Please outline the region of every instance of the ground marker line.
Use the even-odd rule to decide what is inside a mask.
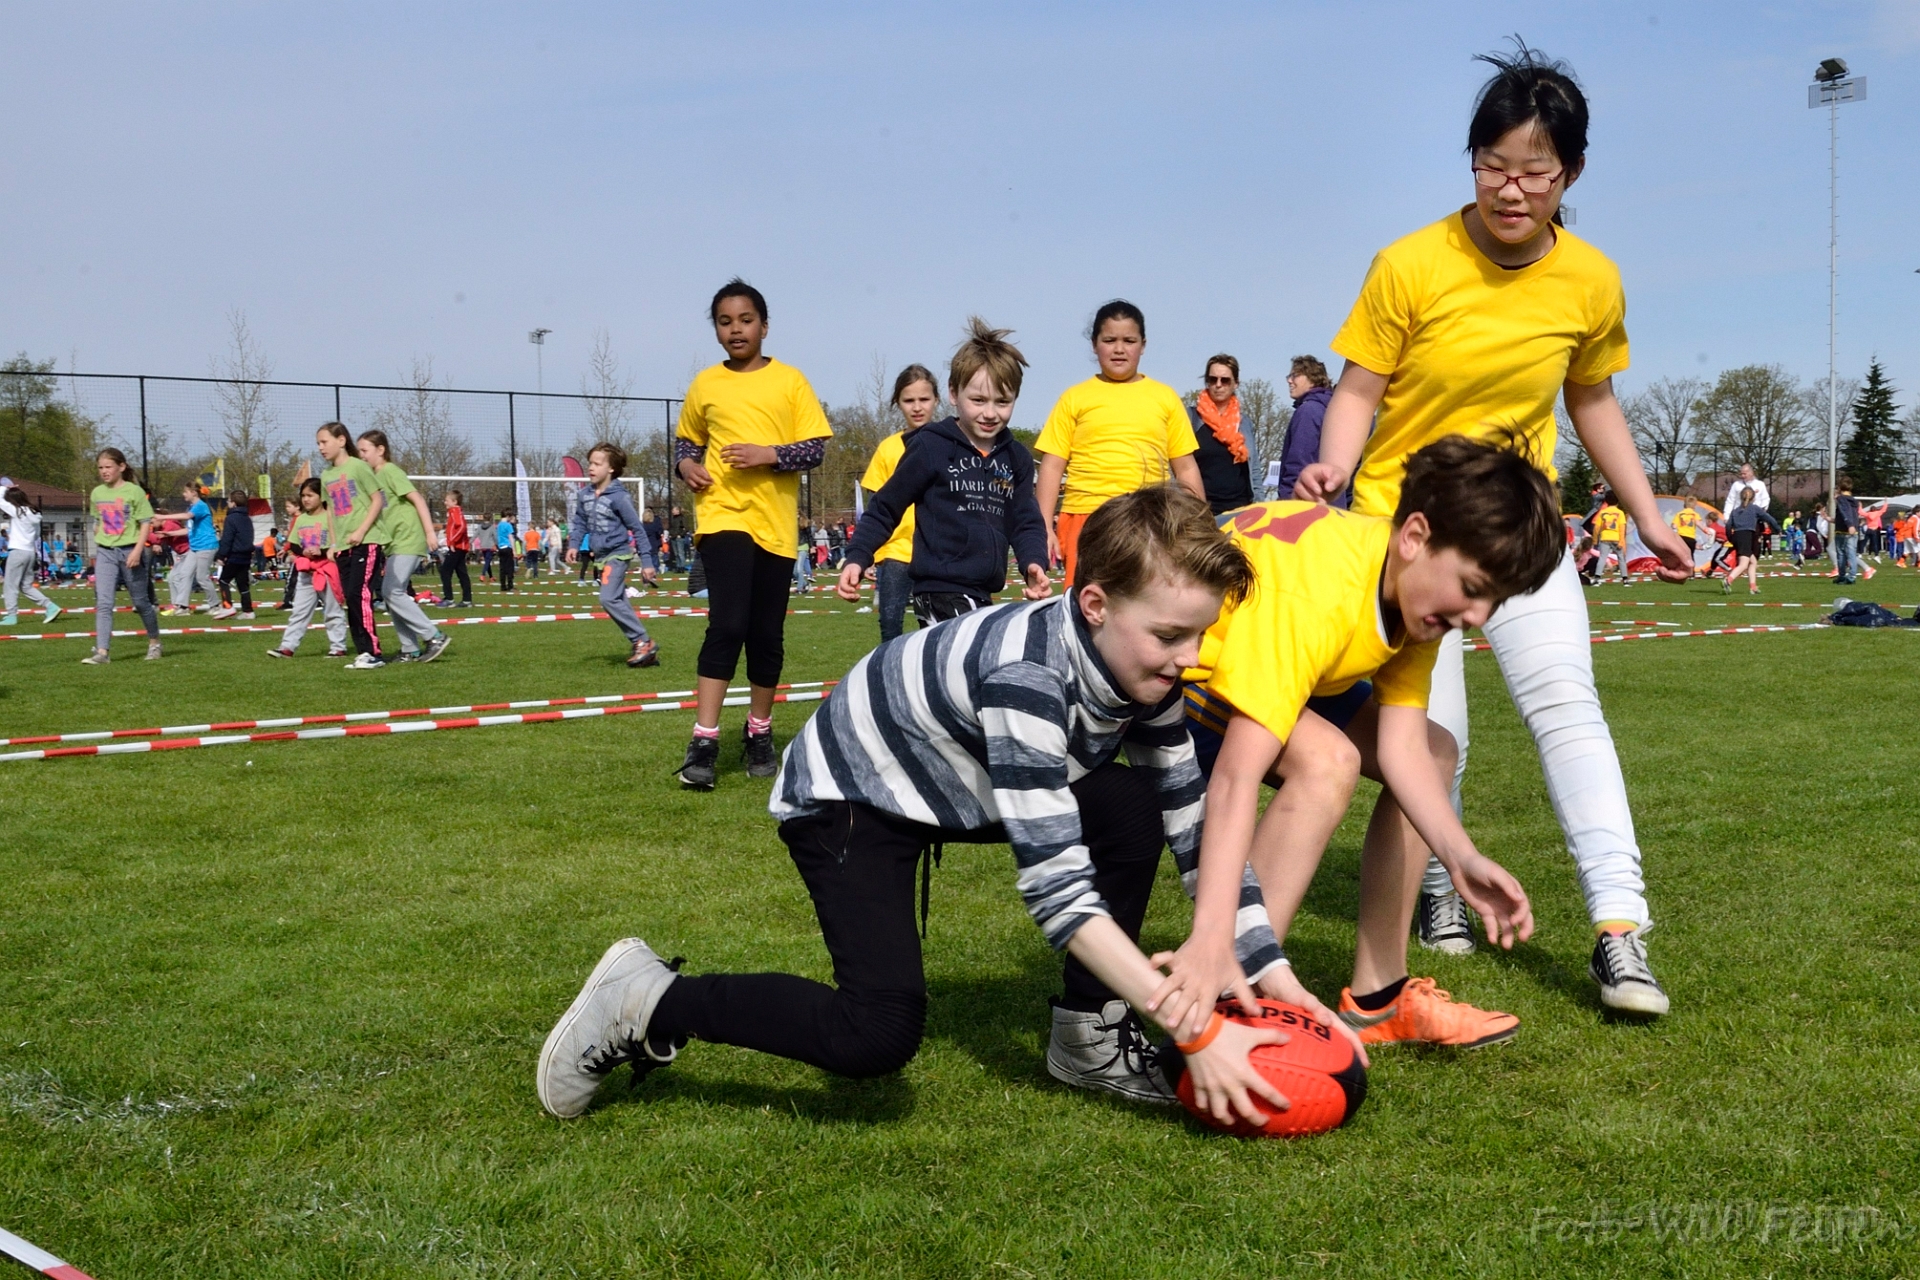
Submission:
[[[109,740],[227,732],[245,730],[290,728],[304,725],[367,722],[423,716],[447,716],[492,711],[532,709],[545,707],[692,699],[695,690],[681,690],[554,698],[425,708],[382,710],[156,727],[24,736],[0,739],[0,746]],[[775,686],[778,690],[830,689],[840,682],[836,680],[788,683]],[[747,694],[749,689],[745,686],[729,688],[727,694]]]
[[[114,755],[256,743],[390,735],[432,731],[559,722],[636,713],[695,709],[697,699],[679,702],[591,708],[505,715],[374,724],[349,727],[205,737],[172,738],[113,744],[0,753],[0,763],[82,756]],[[818,701],[828,696],[823,692],[775,695],[775,703]],[[723,699],[723,706],[749,706],[751,697]]]
[[[507,615],[484,617],[458,617],[434,619],[436,625],[444,627],[492,624],[520,624],[607,619],[605,612],[574,612],[567,613]],[[245,624],[226,626],[160,628],[160,636],[243,633],[273,633],[285,631],[283,623],[276,625]],[[0,641],[34,641],[95,637],[95,630],[14,634],[0,633]],[[635,610],[636,617],[648,619],[707,616],[709,611],[703,608],[663,608]],[[787,615],[814,616],[856,615],[858,611],[853,609],[789,609]],[[110,632],[113,637],[146,636],[145,630],[125,629]],[[384,619],[376,625],[391,630],[392,621]]]
[[[0,1227],[0,1252],[20,1263],[54,1280],[92,1280],[85,1273],[54,1255],[7,1231]]]
[[[1594,645],[1632,640],[1788,632],[1800,632],[1818,629],[1830,629],[1830,624],[1815,623],[1783,626],[1758,625],[1743,627],[1676,631],[1594,634],[1590,635],[1590,643]],[[1485,651],[1493,648],[1489,642],[1481,641],[1466,645],[1467,651]]]

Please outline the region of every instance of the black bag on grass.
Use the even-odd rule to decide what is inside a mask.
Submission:
[[[1879,604],[1870,602],[1849,600],[1841,604],[1826,620],[1833,625],[1874,628],[1889,627],[1911,627],[1920,626],[1920,620],[1904,619]]]

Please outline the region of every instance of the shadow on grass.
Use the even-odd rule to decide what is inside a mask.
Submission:
[[[700,1080],[668,1070],[656,1071],[630,1091],[619,1081],[603,1090],[597,1106],[617,1105],[627,1099],[652,1103],[683,1100],[737,1108],[742,1111],[776,1110],[821,1123],[881,1124],[905,1119],[915,1108],[914,1088],[899,1074],[868,1080],[854,1080],[819,1072],[819,1087],[785,1087],[757,1084],[747,1080]]]

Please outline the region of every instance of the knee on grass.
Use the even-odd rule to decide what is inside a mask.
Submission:
[[[842,996],[846,1028],[830,1040],[829,1061],[820,1064],[835,1074],[856,1079],[874,1078],[899,1072],[914,1058],[923,1039],[927,1001],[924,993],[874,993],[857,1000]]]

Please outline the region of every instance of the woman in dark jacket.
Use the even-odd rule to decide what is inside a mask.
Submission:
[[[1198,447],[1195,457],[1207,501],[1217,515],[1255,502],[1254,477],[1260,473],[1251,442],[1242,431],[1238,397],[1239,363],[1233,355],[1217,354],[1208,361],[1205,372],[1205,389],[1187,409]]]
[[[1331,395],[1331,383],[1325,364],[1313,355],[1301,355],[1292,360],[1287,385],[1294,407],[1285,437],[1277,493],[1283,499],[1294,497],[1295,483],[1304,468],[1318,461],[1323,417]],[[1345,508],[1349,500],[1344,493],[1333,505]]]

